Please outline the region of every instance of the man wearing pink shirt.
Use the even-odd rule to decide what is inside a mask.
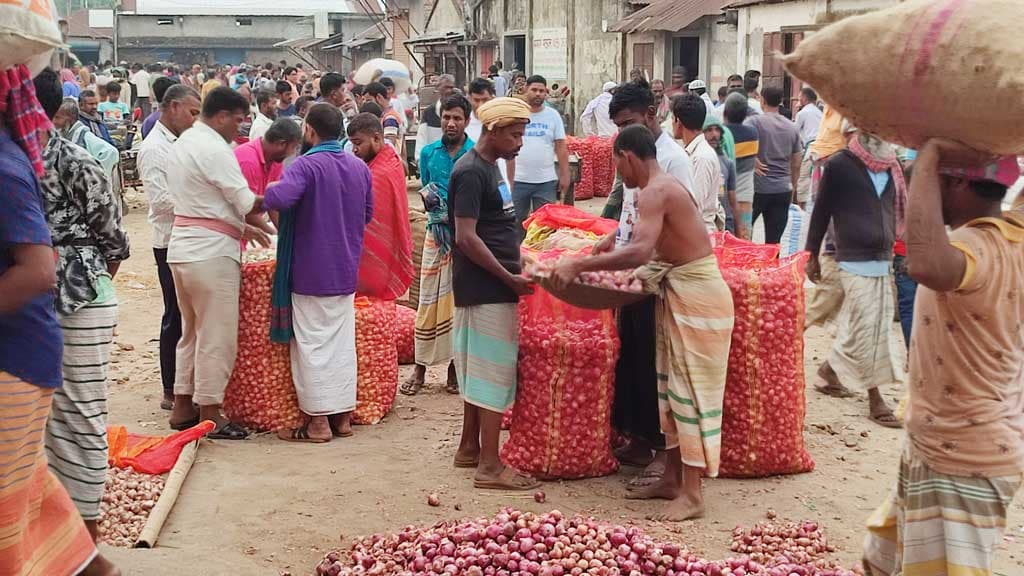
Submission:
[[[279,118],[270,126],[262,137],[252,140],[235,148],[234,153],[243,174],[248,183],[250,189],[256,196],[263,196],[268,185],[279,180],[283,171],[283,161],[296,152],[302,137],[302,130],[299,124],[288,118]],[[266,220],[262,229],[272,235],[277,231]]]

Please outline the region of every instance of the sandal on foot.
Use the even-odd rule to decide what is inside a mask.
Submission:
[[[447,381],[445,388],[446,393],[456,395],[460,393],[460,391],[457,382]]]
[[[404,395],[411,396],[418,394],[425,384],[425,381],[421,381],[411,378],[405,381],[399,388],[399,392]]]
[[[457,457],[454,460],[454,467],[457,468],[464,469],[477,468],[479,464],[479,458],[473,459],[461,459]]]
[[[167,411],[173,410],[173,406],[174,404],[173,400],[163,399],[160,403],[160,409]]]
[[[179,431],[183,431],[193,427],[199,424],[200,420],[198,416],[194,418],[183,422],[176,422],[170,421],[169,425],[172,430]]]
[[[869,419],[875,423],[883,427],[895,429],[902,428],[903,426],[899,419],[897,419],[891,410],[887,410],[874,413],[869,415]]]
[[[857,395],[844,386],[840,385],[837,386],[830,383],[823,386],[815,386],[815,390],[826,395],[837,398],[849,398],[854,397]]]
[[[506,467],[497,478],[489,479],[474,479],[474,487],[480,489],[487,489],[513,491],[526,491],[535,489],[541,486],[541,483],[534,478],[524,475],[509,467]]]
[[[234,440],[244,440],[249,434],[249,432],[239,425],[232,422],[230,422],[207,434],[207,438],[213,439]]]
[[[339,428],[333,425],[330,425],[333,437],[344,438],[350,437],[353,435],[353,431],[351,429],[346,432],[341,432]]]
[[[644,470],[642,473],[636,476],[627,483],[627,489],[633,490],[647,487],[661,479],[664,475],[664,471],[660,472],[649,470]]]
[[[279,439],[290,442],[313,443],[325,443],[329,441],[329,438],[315,438],[310,436],[308,430],[308,425],[304,425],[297,428],[278,430],[277,434]]]

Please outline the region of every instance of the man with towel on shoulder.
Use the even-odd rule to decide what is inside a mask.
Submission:
[[[288,441],[320,443],[352,434],[350,417],[355,408],[357,387],[354,298],[365,231],[373,215],[374,207],[370,171],[361,160],[343,150],[338,139],[342,129],[343,117],[339,109],[328,103],[318,103],[311,108],[305,119],[303,141],[308,150],[285,170],[279,183],[268,185],[263,205],[264,210],[280,210],[278,254],[272,294],[271,339],[276,342],[290,342],[292,374],[300,407],[307,421],[299,428],[278,430],[278,437]]]
[[[721,275],[699,210],[688,191],[674,177],[664,172],[658,164],[655,138],[645,125],[631,125],[621,130],[613,146],[618,171],[626,186],[640,188],[636,196],[638,217],[630,244],[608,251],[610,243],[602,243],[592,256],[561,260],[551,277],[558,288],[565,288],[583,271],[637,269],[636,274],[644,283],[645,291],[658,295],[656,314],[656,367],[658,374],[660,419],[669,455],[663,477],[646,487],[637,487],[627,498],[672,500],[661,513],[651,519],[677,521],[703,516],[704,508],[700,476],[717,477],[720,458],[722,406],[734,313],[731,293]]]
[[[502,178],[496,162],[515,158],[522,146],[524,133],[531,114],[529,106],[518,98],[501,97],[479,106],[476,113],[482,125],[481,135],[475,146],[457,161],[451,175],[449,187],[449,205],[455,239],[452,284],[455,302],[453,346],[459,390],[464,400],[463,434],[453,464],[459,468],[475,468],[474,487],[483,489],[530,490],[539,486],[537,481],[505,466],[499,458],[500,425],[503,413],[514,401],[516,386],[518,346],[518,296],[532,293],[532,285],[521,274],[519,243],[520,237],[509,185]]]

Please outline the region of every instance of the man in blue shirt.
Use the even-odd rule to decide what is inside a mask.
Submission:
[[[421,151],[419,164],[425,207],[428,215],[427,234],[424,241],[419,297],[416,320],[415,343],[416,368],[414,374],[401,386],[401,393],[414,396],[424,385],[426,366],[448,362],[447,392],[454,394],[458,393],[453,354],[451,329],[454,312],[454,299],[451,287],[451,232],[448,210],[448,189],[450,176],[455,163],[476,144],[466,135],[465,130],[469,118],[470,104],[464,96],[455,94],[441,102],[441,124],[443,133],[441,139],[426,146]]]

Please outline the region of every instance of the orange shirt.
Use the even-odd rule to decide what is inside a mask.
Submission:
[[[943,474],[992,477],[1015,475],[1024,471],[1024,212],[1006,212],[1006,220],[987,218],[973,221],[949,234],[951,243],[967,257],[967,268],[959,289],[941,294],[920,285],[917,292],[911,348],[907,429],[910,440],[931,468]]]

